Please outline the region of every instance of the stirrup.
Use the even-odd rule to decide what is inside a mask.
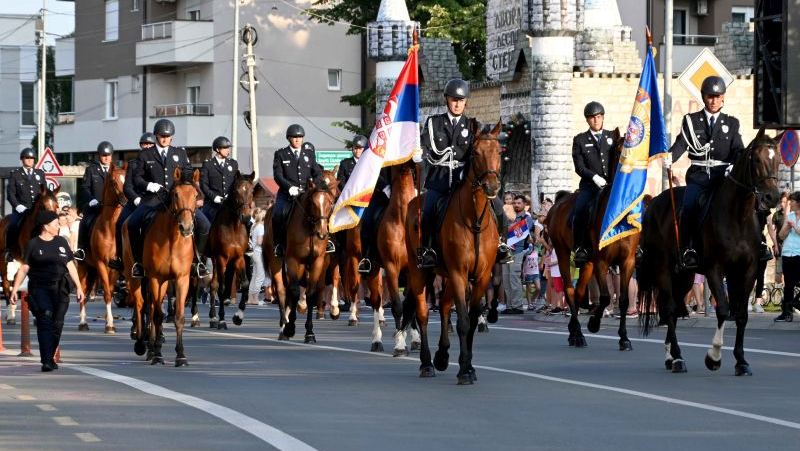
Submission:
[[[333,241],[329,240],[328,239],[326,246],[326,253],[330,254],[331,253],[335,253],[336,251],[336,247]]]
[[[122,261],[119,257],[110,260],[109,261],[107,265],[108,267],[115,270],[120,271],[124,269]]]
[[[274,257],[283,257],[284,255],[284,250],[283,245],[279,244],[277,244],[276,246],[275,244],[273,255],[274,253]]]
[[[362,274],[368,274],[371,272],[372,268],[371,262],[368,258],[364,258],[359,262],[357,271]]]
[[[420,269],[435,268],[436,266],[437,256],[436,252],[431,248],[421,247],[417,249],[417,268]]]
[[[680,269],[688,271],[691,270],[695,270],[699,267],[698,260],[698,255],[696,251],[692,248],[686,248],[682,254],[680,264]]]
[[[145,276],[144,270],[142,264],[139,262],[135,262],[132,267],[131,270],[131,277],[137,279],[143,279]]]
[[[198,276],[196,277],[203,278],[208,277],[210,274],[206,266],[203,262],[193,262],[192,264],[192,268],[193,272]]]
[[[635,262],[637,266],[641,264],[642,259],[644,255],[644,250],[640,247],[642,246],[637,246],[635,253]]]
[[[83,261],[85,258],[85,251],[81,248],[77,248],[73,253],[73,258],[78,261]]]
[[[587,250],[583,247],[579,247],[575,249],[573,260],[576,266],[576,267],[580,267],[584,265],[589,262],[589,254]]]

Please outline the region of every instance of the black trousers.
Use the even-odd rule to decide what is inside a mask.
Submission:
[[[782,303],[782,312],[792,312],[792,302],[794,299],[794,289],[800,282],[800,256],[783,256],[782,260],[784,280],[784,295]]]
[[[64,324],[64,320],[69,304],[69,298],[62,298],[58,285],[36,286],[32,284],[29,290],[29,307],[36,319],[38,344],[39,342],[40,359],[42,364],[52,361],[59,343]]]

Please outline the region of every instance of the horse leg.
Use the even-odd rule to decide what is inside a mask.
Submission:
[[[313,330],[313,310],[314,306],[318,306],[322,300],[322,296],[325,285],[326,258],[318,258],[309,266],[308,270],[306,294],[308,301],[307,321],[305,325],[306,331],[304,339],[304,343],[316,343],[315,336]]]
[[[728,297],[725,292],[723,284],[722,268],[717,265],[712,268],[707,273],[706,277],[711,291],[717,302],[716,307],[717,327],[712,342],[712,347],[707,352],[705,359],[705,364],[708,369],[712,371],[718,370],[721,366],[721,348],[723,345],[723,340],[725,324],[729,311]],[[744,302],[746,303],[746,298],[747,294],[745,294]]]
[[[361,278],[366,282],[369,291],[367,301],[373,310],[373,321],[372,338],[370,352],[383,352],[384,348],[382,344],[382,333],[379,312],[382,302],[380,286],[381,282],[379,272],[375,272]]]
[[[197,304],[198,296],[198,292],[200,288],[199,280],[193,277],[190,277],[189,291],[191,298],[191,314],[192,314],[190,327],[200,327],[200,320],[198,312]]]
[[[590,332],[595,333],[599,331],[603,313],[609,304],[611,299],[607,283],[607,276],[609,268],[608,264],[602,260],[597,263],[597,267],[593,269],[593,274],[600,290],[599,307],[592,312],[588,322],[587,328]]]
[[[114,324],[113,314],[111,309],[113,298],[113,288],[109,270],[105,263],[98,263],[97,272],[97,278],[99,282],[103,287],[104,293],[104,298],[106,310],[106,319],[105,334],[114,334],[117,332]]]
[[[434,367],[440,371],[444,371],[448,368],[449,362],[449,353],[450,343],[449,339],[450,319],[450,311],[453,306],[454,294],[453,280],[448,280],[445,285],[443,294],[440,299],[440,310],[441,326],[439,344],[438,349],[434,357]],[[459,338],[461,333],[459,330]]]
[[[667,356],[665,360],[665,368],[675,373],[686,373],[687,369],[681,351],[677,338],[676,327],[676,317],[674,313],[674,302],[673,295],[677,290],[675,279],[679,276],[673,276],[671,280],[666,280],[656,294],[659,312],[662,322],[665,322],[667,326],[667,331],[665,339],[665,349],[667,352]],[[650,308],[647,305],[643,308]],[[684,302],[681,298],[680,302]]]
[[[432,363],[428,337],[428,319],[429,311],[426,296],[424,276],[420,271],[415,268],[409,268],[409,277],[408,295],[404,302],[410,302],[415,310],[416,322],[419,328],[420,340],[420,366],[419,377],[423,378],[432,377],[436,375],[434,367]],[[407,308],[406,312],[413,309]]]
[[[233,314],[233,321],[235,325],[240,326],[244,319],[244,313],[247,303],[247,296],[249,291],[249,287],[245,287],[241,289],[240,298],[237,311]],[[241,280],[243,280],[245,276],[245,262],[243,257],[238,257],[235,263],[237,277]]]
[[[225,260],[223,268],[224,268],[223,283],[220,285],[218,295],[219,302],[218,313],[219,320],[217,324],[217,330],[227,330],[227,324],[225,318],[225,305],[230,303],[231,295],[231,291],[233,290],[234,282],[234,272],[230,260]]]
[[[399,281],[399,272],[394,264],[386,265],[386,280],[389,296],[391,300],[391,309],[395,324],[395,344],[393,352],[393,357],[407,356],[409,352],[406,342],[406,332],[402,327],[402,300],[400,296]]]
[[[219,318],[217,314],[216,302],[218,293],[220,289],[221,278],[224,273],[224,260],[222,257],[218,257],[214,262],[214,268],[211,282],[208,293],[209,305],[209,319],[210,317],[209,327],[213,329],[218,327],[219,322]],[[222,303],[220,298],[220,304]],[[221,304],[220,309],[222,308]]]
[[[469,377],[470,384],[477,381],[476,372],[472,364],[474,337],[479,321],[482,317],[481,302],[483,295],[490,280],[491,274],[474,283],[470,292],[468,317],[469,321],[469,328],[466,337],[466,351],[465,360],[463,364],[465,375]],[[461,356],[459,362],[461,365]],[[461,383],[460,377],[458,382]]]
[[[163,300],[166,290],[166,283],[160,283],[154,278],[148,278],[151,299],[150,314],[151,312],[150,341],[153,352],[153,356],[151,361],[151,365],[160,364],[164,364],[163,356],[161,351],[162,343],[159,337],[163,332],[163,322],[164,318],[163,305]]]
[[[292,338],[295,334],[295,323],[297,312],[297,307],[301,293],[300,280],[304,273],[304,267],[293,260],[286,261],[286,278],[288,282],[287,299],[288,297],[287,318],[279,335],[279,340],[284,340]]]
[[[449,278],[445,291],[445,296],[449,295],[452,301],[447,301],[449,311],[449,305],[455,305],[457,318],[456,327],[460,347],[459,358],[459,370],[457,375],[458,385],[469,385],[474,383],[473,374],[474,368],[471,369],[471,363],[472,357],[470,349],[470,331],[474,332],[477,325],[477,316],[479,313],[479,309],[473,309],[473,312],[469,312],[466,299],[467,282],[459,276],[453,277]],[[446,354],[446,347],[449,347],[449,343],[445,343],[445,356]],[[437,358],[440,356],[437,351]],[[446,332],[443,336],[447,336]]]
[[[136,354],[140,356],[145,354],[146,350],[146,346],[144,340],[144,311],[144,301],[142,297],[140,282],[137,280],[129,285],[131,290],[130,296],[133,296],[134,302],[134,309],[132,338],[135,340],[134,350]]]
[[[572,280],[570,270],[568,250],[560,249],[556,249],[560,268],[565,287],[564,292],[565,300],[570,310],[571,314],[568,324],[568,329],[569,333],[568,342],[569,346],[574,346],[578,348],[587,346],[586,340],[581,330],[581,326],[578,320],[578,303],[586,294],[586,290],[589,280],[593,273],[593,263],[586,263],[580,273],[579,279],[575,289],[571,288]]]
[[[81,263],[78,267],[79,280],[81,281],[83,291],[88,296],[93,285],[91,270],[85,263]],[[89,299],[85,296],[84,299],[80,304],[80,317],[78,329],[80,331],[90,331],[86,316],[86,303]]]
[[[629,305],[629,289],[633,271],[635,267],[635,258],[631,254],[620,267],[621,283],[619,303],[620,317],[620,321],[618,330],[619,340],[619,349],[622,351],[628,351],[633,350],[632,344],[627,335],[626,324],[626,315]]]
[[[339,306],[339,298],[338,293],[339,285],[341,280],[340,271],[340,265],[337,264],[333,269],[332,278],[332,283],[330,303],[330,320],[338,320],[341,314]]]
[[[188,366],[188,360],[185,355],[182,337],[184,326],[185,301],[190,287],[190,276],[187,275],[175,281],[175,294],[176,294],[174,323],[176,335],[176,343],[175,350],[176,352],[175,367]]]

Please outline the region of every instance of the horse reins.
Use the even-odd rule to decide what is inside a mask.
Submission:
[[[727,178],[736,185],[755,195],[757,199],[757,209],[763,194],[759,191],[758,186],[765,181],[771,179],[778,180],[777,176],[773,175],[768,175],[760,178],[753,182],[752,166],[755,149],[750,147],[745,151],[749,152],[746,170],[750,180],[747,183],[741,182],[734,177],[732,172]]]

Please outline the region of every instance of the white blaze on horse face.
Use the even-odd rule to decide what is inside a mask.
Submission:
[[[768,148],[769,158],[770,160],[774,160],[773,159],[775,155],[775,151],[772,147]]]
[[[125,175],[123,174],[124,175],[120,175],[121,184],[122,182],[124,185],[125,179]]]

